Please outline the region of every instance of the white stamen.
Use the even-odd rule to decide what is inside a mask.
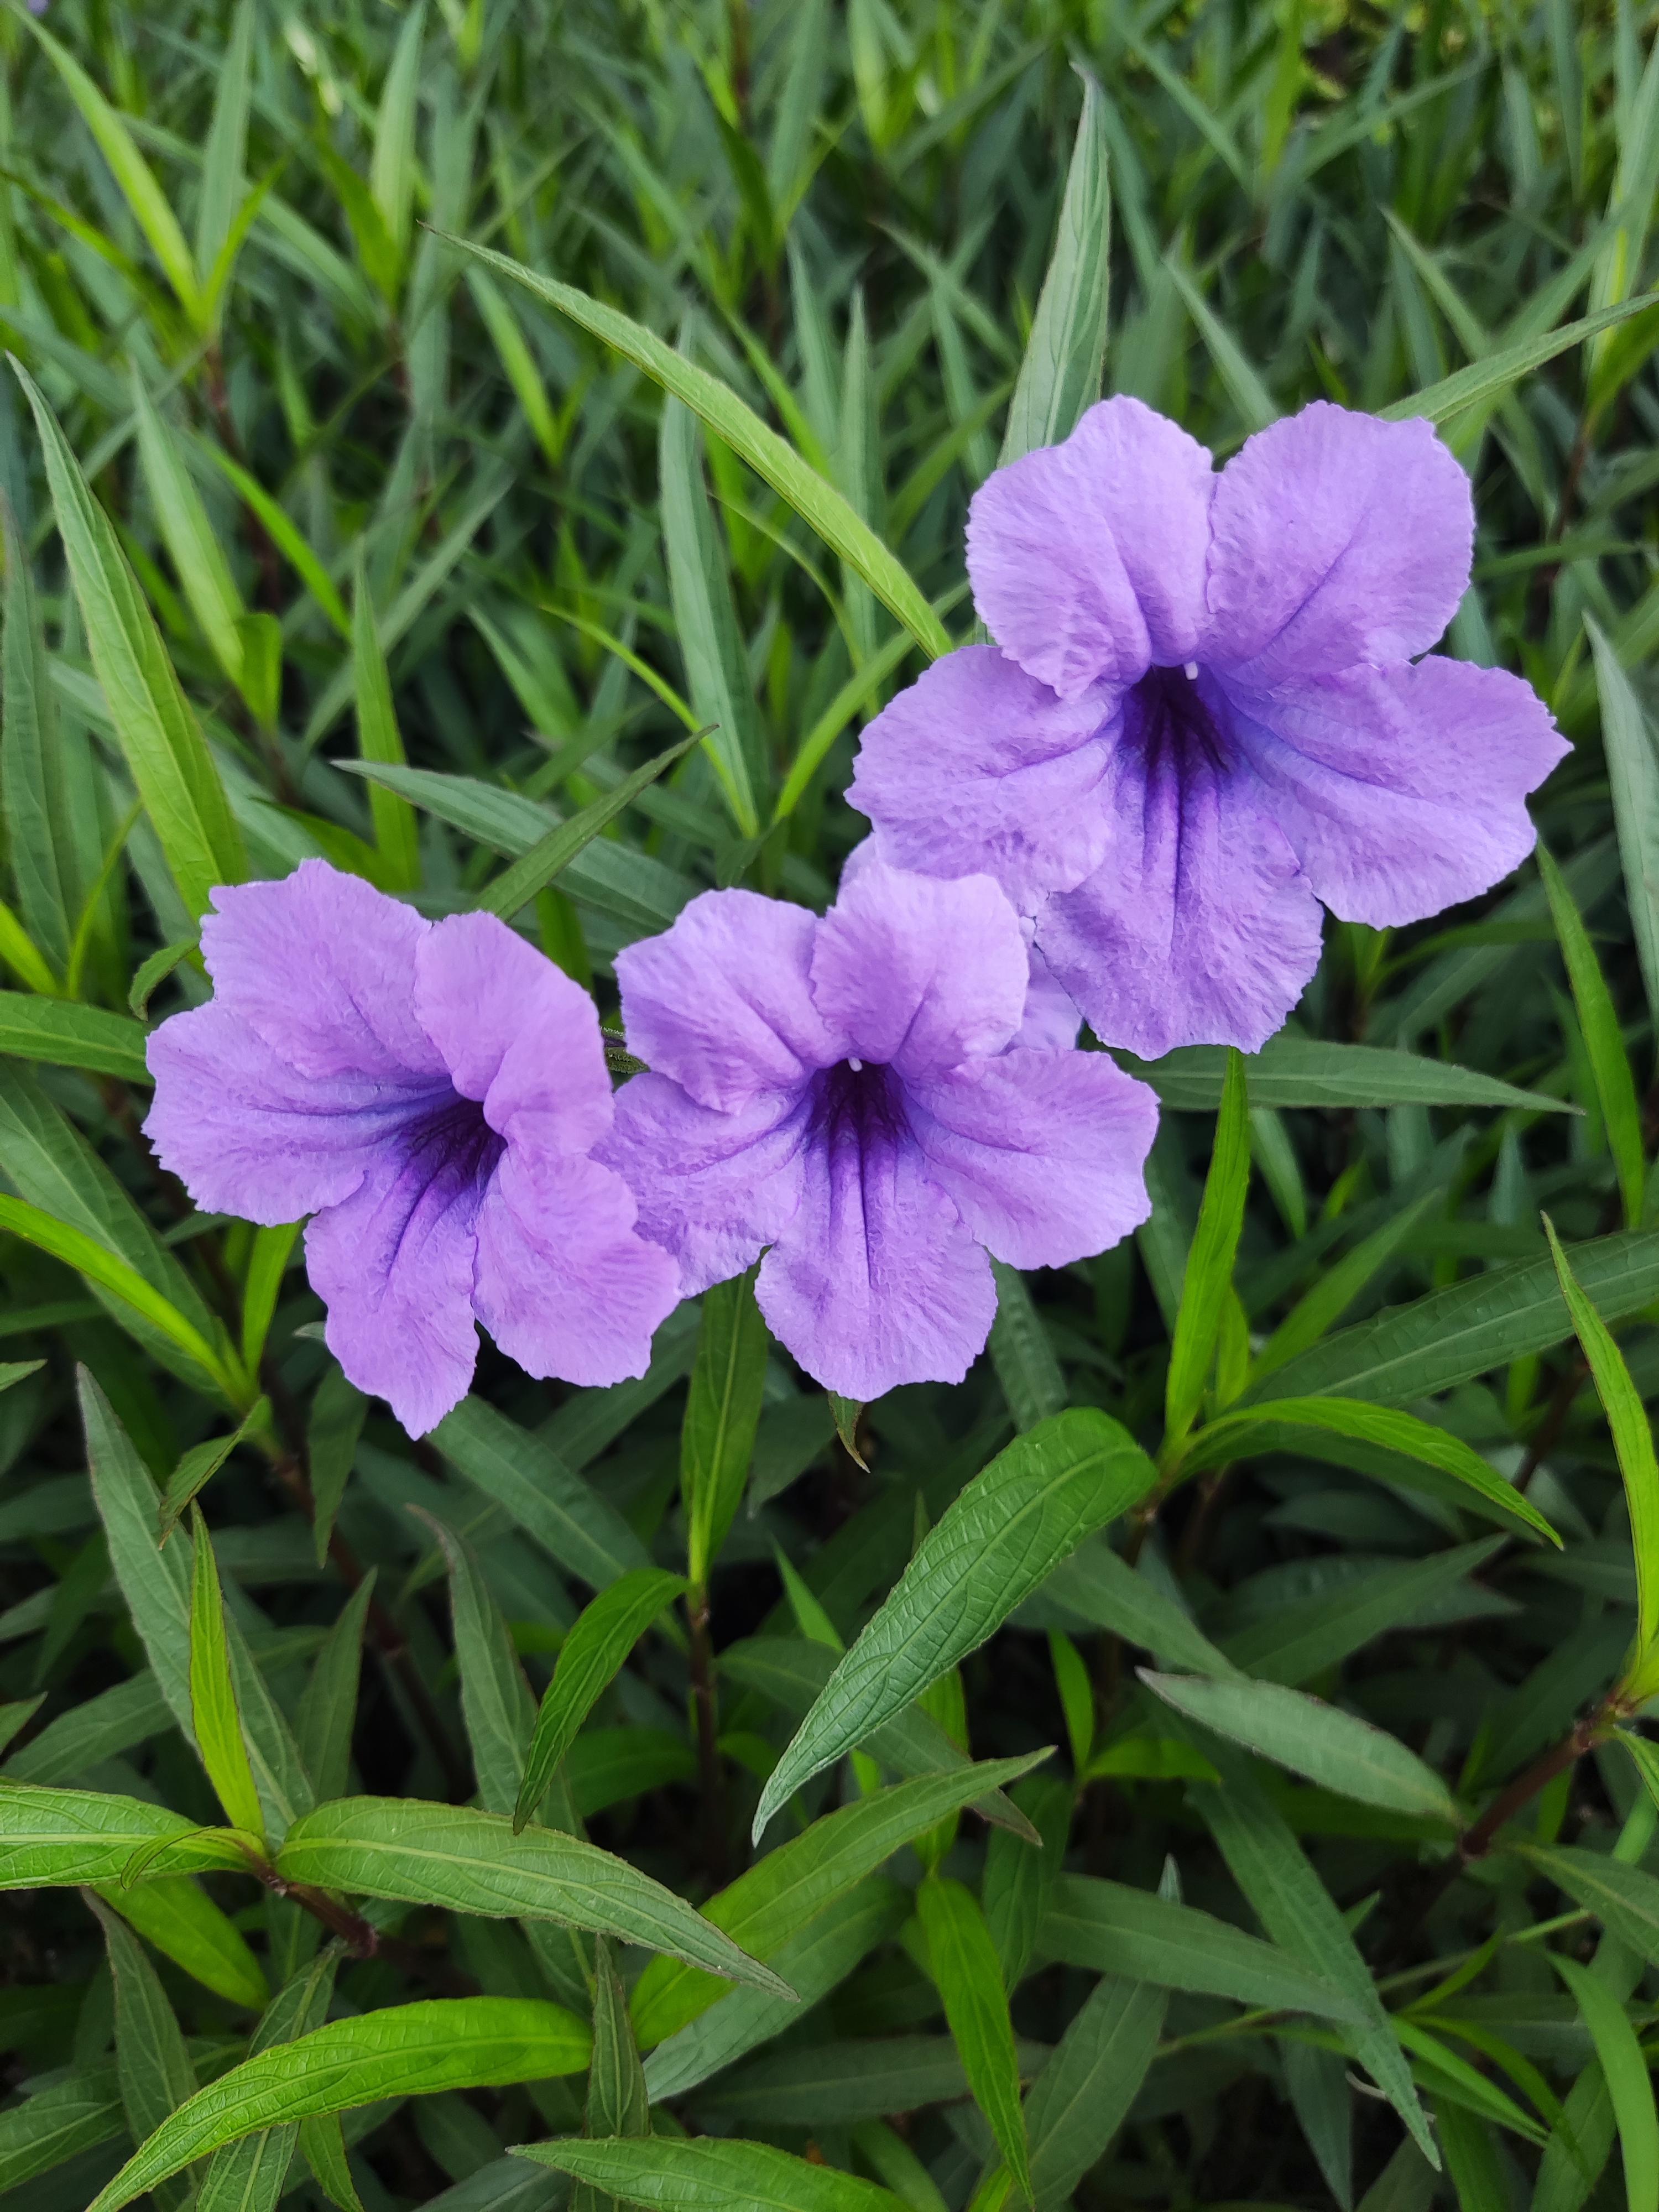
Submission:
[[[1183,667],[1183,673],[1189,681],[1195,681],[1199,673],[1199,665],[1194,661],[1188,661]]]
[[[854,1073],[862,1072],[864,1064],[860,1059],[849,1057],[847,1063],[849,1069]]]

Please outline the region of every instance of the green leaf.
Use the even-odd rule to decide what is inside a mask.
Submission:
[[[1571,1991],[1595,2045],[1612,2102],[1622,2156],[1629,2212],[1659,2212],[1659,2123],[1647,2060],[1624,2005],[1594,1972],[1560,1953],[1548,1953],[1550,1961]]]
[[[59,735],[45,636],[26,544],[9,500],[0,492],[0,535],[4,549],[3,627],[0,635],[0,708],[4,712],[0,745],[0,781],[11,861],[24,925],[50,960],[43,963],[45,988],[52,990],[68,964],[78,872],[67,786],[67,769]]]
[[[1183,1472],[1192,1472],[1285,1448],[1280,1431],[1315,1430],[1354,1439],[1419,1460],[1450,1475],[1504,1513],[1560,1547],[1561,1538],[1540,1512],[1469,1445],[1449,1431],[1401,1409],[1337,1397],[1270,1399],[1265,1406],[1224,1414],[1202,1429],[1182,1462]]]
[[[96,1885],[97,1894],[155,1948],[204,1986],[240,2008],[258,2011],[270,1996],[263,1972],[237,1928],[192,1878],[178,1875],[124,1888],[117,1884]]]
[[[1338,1663],[1378,1635],[1405,1626],[1454,1592],[1463,1580],[1501,1550],[1505,1540],[1496,1535],[1416,1560],[1381,1566],[1346,1579],[1299,1603],[1290,1603],[1228,1638],[1228,1656],[1237,1667],[1260,1677],[1295,1685]]]
[[[161,1503],[156,1532],[158,1543],[164,1546],[185,1511],[227,1461],[232,1450],[246,1438],[251,1429],[270,1418],[269,1401],[260,1398],[237,1428],[228,1435],[210,1438],[184,1452],[169,1481]]]
[[[84,1069],[139,1085],[149,1080],[145,1058],[145,1031],[142,1024],[116,1012],[32,994],[0,990],[0,1051],[18,1058]]]
[[[1659,1685],[1659,1472],[1650,1424],[1626,1364],[1602,1318],[1577,1279],[1547,1217],[1544,1223],[1561,1289],[1608,1422],[1624,1486],[1634,1553],[1638,1590],[1637,1672],[1627,1689],[1638,1702]]]
[[[1506,391],[1538,367],[1659,302],[1659,294],[1650,293],[1596,312],[1541,336],[1523,339],[1405,398],[1392,403],[1377,410],[1384,421],[1403,421],[1420,416],[1437,425],[1449,422],[1465,409]]]
[[[1243,2005],[1348,2021],[1359,2018],[1352,1999],[1328,1977],[1285,1950],[1193,1907],[1146,1891],[1101,1879],[1060,1873],[1036,1938],[1040,1955],[1093,1972],[1118,1974],[1159,1988],[1227,1998]]]
[[[1109,1974],[1097,1983],[1067,2026],[1065,2034],[1027,2094],[1025,2110],[1030,2140],[1031,2199],[1040,2212],[1065,2204],[1081,2179],[1103,2157],[1128,2113],[1156,2055],[1168,1999],[1162,1990]]]
[[[975,1799],[1030,1771],[1047,1753],[1040,1752],[1020,1759],[982,1762],[958,1771],[923,1777],[888,1788],[818,1818],[805,1832],[779,1846],[708,1903],[704,1915],[756,1956],[770,1958],[840,1895],[878,1870],[902,1845]],[[641,2048],[662,2042],[707,2009],[723,1992],[713,1978],[663,1960],[650,1961],[634,1989],[631,2009]]]
[[[376,1570],[371,1569],[352,1594],[317,1655],[296,1717],[296,1735],[299,1751],[319,1803],[343,1796],[348,1790],[352,1736],[357,1705],[364,1626],[373,1600]]]
[[[843,1448],[856,1465],[867,1473],[869,1468],[857,1442],[858,1422],[863,1411],[862,1403],[830,1392],[828,1395],[836,1433]]]
[[[1020,1272],[993,1258],[992,1266],[997,1290],[997,1312],[987,1348],[1017,1429],[1023,1434],[1065,1407],[1067,1395],[1063,1373],[1032,1297]]]
[[[94,498],[46,398],[21,365],[13,362],[35,418],[61,537],[85,627],[93,665],[106,700],[118,741],[161,843],[189,916],[195,921],[207,909],[214,886],[242,881],[246,871],[243,844],[213,761],[109,520]]]
[[[76,2072],[0,2113],[0,2191],[9,2191],[125,2133],[125,2122],[113,2062]]]
[[[911,1893],[890,1880],[872,1875],[833,1900],[778,1948],[770,1962],[796,1993],[798,2003],[745,1990],[733,1990],[656,2046],[644,2067],[644,2078],[653,2103],[684,2094],[757,2046],[770,2041],[843,1982],[876,1946],[896,1935],[912,1911]]]
[[[1610,1855],[1577,1848],[1547,1846],[1522,1842],[1514,1846],[1519,1855],[1580,1906],[1599,1918],[1604,1928],[1650,1965],[1659,1964],[1659,1878]]]
[[[296,2131],[301,2149],[321,2195],[341,2212],[364,2212],[352,2175],[341,2121],[337,2114],[311,2115],[299,2123]]]
[[[685,405],[775,491],[872,591],[931,658],[951,650],[951,639],[912,578],[844,498],[719,380],[672,349],[644,326],[573,287],[540,275],[503,255],[459,238],[448,241],[527,289],[620,352]]]
[[[284,1276],[303,1224],[297,1220],[289,1224],[260,1225],[256,1231],[243,1284],[240,1349],[242,1364],[251,1377],[258,1376]]]
[[[245,198],[244,173],[255,13],[252,0],[240,0],[233,17],[229,41],[219,74],[210,129],[204,152],[201,188],[198,204],[194,260],[200,281],[205,285],[233,232],[237,209]]]
[[[425,1803],[418,1800],[358,1797],[325,1804],[294,1825],[276,1856],[280,1874],[320,1887],[441,1906],[489,1917],[521,1917],[556,1920],[657,1950],[718,1974],[776,1993],[785,1985],[687,1903],[623,1861],[567,1835],[538,1827],[515,1836],[509,1818],[468,1808]]]
[[[1617,657],[1600,628],[1587,615],[1584,624],[1591,646],[1601,708],[1601,730],[1632,933],[1650,1016],[1659,1024],[1659,757],[1651,725]]]
[[[684,739],[665,748],[624,778],[616,787],[545,834],[520,858],[485,886],[476,902],[478,908],[509,921],[560,874],[618,816],[707,734],[698,731]]]
[[[711,728],[706,746],[739,836],[751,838],[758,835],[764,759],[759,721],[731,589],[726,540],[715,526],[702,479],[702,462],[696,417],[672,392],[663,401],[658,443],[661,520],[675,629],[685,668],[689,695],[697,721]]]
[[[755,1819],[756,1836],[800,1784],[866,1738],[983,1642],[1087,1535],[1112,1521],[1152,1487],[1156,1471],[1127,1431],[1095,1408],[1075,1408],[1054,1417],[1014,1442],[962,1492],[921,1545],[898,1584],[838,1667],[765,1786]]]
[[[654,2136],[644,2141],[585,2142],[568,2138],[519,2147],[515,2154],[555,2169],[628,2203],[663,2209],[663,2212],[904,2212],[903,2201],[882,2187],[821,2163],[811,2163],[763,2143],[706,2138],[678,2139]],[[101,2203],[92,2212],[109,2212]]]
[[[629,1571],[648,1564],[643,1546],[619,1512],[567,1467],[544,1439],[522,1429],[477,1397],[468,1397],[433,1431],[432,1441],[470,1484],[503,1508],[514,1521],[539,1542],[559,1567],[601,1589]]]
[[[1540,842],[1535,854],[1560,944],[1623,1199],[1626,1228],[1635,1228],[1642,1219],[1645,1170],[1640,1107],[1615,1008],[1593,946],[1576,905],[1552,857]]]
[[[1066,177],[1057,233],[1006,419],[998,465],[1004,465],[1037,448],[1057,444],[1068,436],[1086,409],[1098,398],[1108,333],[1111,216],[1107,139],[1101,90],[1086,70],[1083,76],[1084,100]]]
[[[510,1630],[493,1601],[471,1549],[434,1517],[417,1507],[410,1509],[430,1528],[444,1554],[449,1577],[456,1656],[461,1679],[463,1715],[483,1806],[491,1813],[510,1813],[519,1798],[534,1711],[532,1693],[513,1646]],[[525,1824],[514,1820],[515,1835]]]
[[[582,1724],[647,1628],[687,1587],[684,1579],[653,1567],[625,1573],[590,1601],[564,1638],[555,1671],[540,1705],[513,1813],[515,1834],[534,1820],[554,1773]]]
[[[272,2212],[283,2192],[299,2130],[291,2125],[260,2129],[214,2151],[200,2186],[194,2212]],[[329,2008],[340,1952],[337,1945],[321,1954],[289,1981],[269,2004],[251,2041],[248,2056],[294,2041],[323,2024]]]
[[[27,25],[54,68],[107,165],[138,226],[191,321],[200,320],[201,300],[191,255],[171,207],[123,119],[70,53],[37,21]]]
[[[331,1366],[316,1388],[307,1427],[307,1450],[313,1504],[313,1535],[318,1567],[326,1564],[334,1523],[355,1460],[369,1403],[337,1366]]]
[[[375,126],[368,180],[369,190],[399,260],[407,253],[416,182],[415,133],[426,9],[423,0],[403,19],[383,88]]]
[[[1458,1807],[1442,1778],[1395,1738],[1339,1708],[1285,1685],[1159,1674],[1143,1668],[1139,1678],[1167,1703],[1190,1718],[1328,1790],[1386,1809],[1443,1820],[1454,1828],[1462,1825]]]
[[[988,1840],[981,1895],[986,1918],[1009,1991],[1016,1989],[1026,1973],[1067,1847],[1073,1812],[1073,1788],[1054,1775],[1035,1775],[1019,1785],[1014,1797],[1018,1809],[1029,1824],[1030,1835],[1020,1837],[1010,1827],[999,1828]]]
[[[191,1571],[178,1547],[161,1547],[156,1533],[157,1498],[153,1480],[97,1381],[83,1368],[77,1370],[77,1387],[94,1502],[107,1540],[111,1565],[161,1693],[188,1743],[195,1741],[190,1680]]]
[[[136,1021],[143,1024],[154,991],[186,959],[198,950],[198,939],[192,936],[162,947],[148,957],[135,973],[128,994],[128,1006]]]
[[[1477,1071],[1393,1049],[1330,1042],[1281,1032],[1255,1054],[1243,1056],[1249,1098],[1255,1107],[1342,1109],[1410,1103],[1510,1109],[1557,1114],[1574,1110],[1560,1099],[1518,1088]],[[1128,1072],[1153,1088],[1166,1108],[1179,1111],[1214,1111],[1222,1101],[1231,1048],[1191,1045],[1150,1063],[1121,1050],[1113,1055]]]
[[[159,413],[136,368],[130,384],[139,456],[158,528],[192,614],[225,678],[246,695],[241,624],[247,612],[200,494],[189,474],[178,441]]]
[[[1192,1426],[1206,1385],[1241,1233],[1250,1169],[1250,1141],[1246,1077],[1243,1055],[1230,1048],[1213,1151],[1196,1228],[1188,1254],[1170,1355],[1165,1397],[1166,1427],[1170,1442],[1176,1444]]]
[[[218,1573],[204,1520],[198,1508],[193,1511],[194,1559],[191,1615],[190,1671],[191,1707],[197,1744],[216,1794],[231,1826],[258,1835],[263,1832],[264,1817],[245,1742],[233,1681]]]
[[[1038,1604],[1050,1604],[1152,1652],[1161,1661],[1209,1675],[1227,1676],[1238,1671],[1174,1600],[1098,1539],[1085,1546],[1057,1568],[1044,1584]]]
[[[545,2000],[476,1997],[417,2002],[332,2022],[248,2059],[188,2100],[142,2147],[99,2195],[88,2212],[113,2212],[220,2146],[255,2130],[374,2103],[383,2098],[538,2081],[584,2069],[592,2040],[586,2023]]]
[[[704,1293],[697,1350],[682,1431],[681,1480],[686,1513],[690,1583],[702,1592],[740,1503],[748,1475],[762,1405],[769,1337],[756,1302],[752,1269]]]
[[[972,2093],[1024,2197],[1032,2197],[1030,2160],[1012,2026],[999,1959],[977,1900],[962,1883],[933,1874],[923,1880],[915,1899],[929,1964]]]
[[[1246,1391],[1253,1401],[1340,1395],[1385,1405],[1433,1395],[1533,1352],[1549,1349],[1573,1334],[1572,1322],[1549,1255],[1498,1267],[1335,1334]],[[1579,1284],[1607,1322],[1621,1320],[1659,1297],[1659,1233],[1646,1230],[1600,1238],[1573,1248],[1572,1266]]]
[[[406,756],[396,717],[386,663],[368,580],[365,553],[359,544],[353,604],[353,665],[359,747],[362,761],[396,767],[406,766]],[[421,882],[417,823],[409,801],[377,781],[370,784],[369,800],[376,845],[385,872],[388,890],[410,890]]]
[[[117,2076],[123,2106],[133,2139],[142,2143],[197,2091],[197,2078],[179,2027],[161,1983],[138,1939],[120,1918],[89,1893],[82,1893],[103,1929],[113,1985]],[[184,2201],[182,2191],[157,2191],[157,2203],[173,2208]]]

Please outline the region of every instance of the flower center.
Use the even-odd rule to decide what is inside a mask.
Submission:
[[[505,1149],[505,1140],[487,1123],[482,1103],[453,1091],[441,1095],[432,1107],[410,1121],[405,1140],[405,1176],[429,1190],[434,1186],[452,1201],[468,1190],[481,1194]]]
[[[1154,666],[1131,689],[1124,706],[1126,736],[1151,763],[1165,763],[1177,766],[1204,762],[1216,769],[1225,769],[1230,760],[1224,702],[1212,679],[1194,663],[1182,667]]]
[[[864,1151],[892,1145],[908,1132],[899,1085],[887,1066],[850,1058],[820,1073],[814,1081],[811,1138],[835,1151],[845,1146]]]

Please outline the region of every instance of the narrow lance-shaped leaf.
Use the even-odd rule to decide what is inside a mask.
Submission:
[[[240,624],[247,612],[198,489],[189,475],[178,441],[158,411],[136,369],[130,382],[139,455],[162,538],[191,611],[226,679],[240,689],[244,684],[244,652]]]
[[[248,1757],[233,1681],[218,1572],[204,1521],[198,1508],[192,1509],[194,1559],[191,1619],[191,1697],[198,1746],[214,1790],[231,1826],[255,1834],[263,1833],[264,1816]]]
[[[134,2140],[141,2142],[160,2128],[197,2090],[197,2078],[179,2024],[160,1981],[138,1939],[117,1914],[88,1893],[86,1900],[103,1927],[114,1990],[114,2021],[117,2071],[122,2101]],[[178,2212],[189,2194],[179,2186],[167,2187],[158,2178],[156,2201],[164,2212]]]
[[[0,1890],[102,1885],[122,1880],[138,1853],[146,1855],[143,1873],[149,1876],[214,1869],[246,1870],[246,1852],[230,1830],[205,1828],[163,1808],[112,1793],[18,1784],[0,1778]]]
[[[520,1832],[536,1815],[555,1771],[583,1723],[651,1622],[687,1588],[684,1579],[655,1568],[641,1568],[625,1574],[592,1600],[568,1633],[538,1712],[514,1814],[514,1832]]]
[[[1087,2172],[1099,2161],[1127,2116],[1157,2051],[1168,2000],[1164,1990],[1109,1974],[1095,1984],[1026,2096],[1025,2114],[1030,2144],[1030,2178],[1033,2203],[1044,2207],[1063,2203]]]
[[[1591,646],[1601,708],[1601,727],[1627,901],[1638,957],[1650,1016],[1659,1024],[1659,756],[1651,724],[1605,635],[1588,616],[1584,623]]]
[[[879,2186],[821,2162],[814,2163],[763,2143],[709,2137],[682,2139],[654,2136],[642,2142],[621,2138],[592,2142],[569,2138],[517,2147],[516,2154],[555,2168],[629,2203],[659,2208],[659,2212],[754,2212],[758,2204],[770,2212],[906,2212],[904,2200]],[[91,2212],[110,2212],[100,2203]]]
[[[1013,2032],[1000,1961],[978,1902],[962,1883],[934,1874],[923,1881],[917,1893],[917,1910],[927,1947],[927,1960],[975,2100],[990,2124],[998,2146],[1024,2197],[1031,2197],[1030,2160]]]
[[[477,1998],[422,2001],[333,2022],[248,2059],[188,2100],[150,2136],[94,2201],[88,2212],[113,2212],[222,2145],[259,2128],[301,2122],[313,2114],[339,2112],[392,2096],[514,2084],[578,2072],[587,2064],[592,2039],[586,2023],[545,2000]]]
[[[1103,95],[1093,77],[1083,71],[1084,100],[1069,166],[1055,240],[1006,420],[999,464],[1004,466],[1033,449],[1062,442],[1098,395],[1108,333],[1111,209]]]
[[[235,1925],[191,1876],[173,1876],[123,1887],[119,1883],[98,1885],[96,1893],[153,1946],[200,1983],[238,2007],[258,2010],[270,1996],[259,1964]]]
[[[984,1641],[1088,1534],[1109,1523],[1153,1486],[1155,1471],[1144,1452],[1118,1424],[1094,1408],[1074,1408],[1045,1421],[1012,1444],[964,1489],[923,1542],[897,1586],[838,1667],[765,1785],[756,1817],[756,1836],[801,1784],[871,1734]]]
[[[0,784],[9,834],[9,847],[24,926],[60,975],[68,963],[76,869],[64,761],[44,634],[25,540],[8,498],[0,492],[0,533],[3,534],[4,564],[3,629],[0,640]]]
[[[406,766],[406,756],[395,713],[386,663],[367,576],[366,556],[359,545],[353,605],[353,662],[360,754],[363,761],[396,767]],[[370,783],[369,801],[376,842],[389,889],[413,889],[420,881],[418,833],[415,813],[408,800],[377,781]]]
[[[626,777],[617,787],[551,830],[543,838],[484,887],[477,902],[479,908],[509,921],[537,895],[550,885],[580,853],[646,790],[709,732],[700,729],[684,739],[665,749]]]
[[[1188,1257],[1180,1305],[1173,1335],[1166,1387],[1166,1427],[1170,1443],[1178,1443],[1190,1428],[1202,1396],[1220,1327],[1223,1307],[1231,1283],[1242,1225],[1250,1167],[1249,1122],[1245,1071],[1242,1054],[1230,1048],[1212,1160],[1193,1242]]]
[[[1638,1609],[1634,1670],[1621,1688],[1635,1705],[1659,1688],[1659,1472],[1650,1424],[1618,1346],[1576,1277],[1547,1216],[1544,1224],[1563,1295],[1606,1413],[1623,1480],[1635,1558]]]
[[[681,1478],[688,1527],[689,1577],[694,1590],[702,1592],[740,1503],[752,1455],[764,1384],[769,1336],[755,1299],[753,1269],[704,1293],[699,1341],[682,1432]]]
[[[236,1429],[227,1435],[210,1438],[185,1452],[167,1484],[161,1505],[157,1529],[158,1543],[165,1544],[179,1521],[209,1481],[218,1473],[234,1449],[244,1440],[252,1428],[270,1418],[269,1401],[260,1398]]]
[[[1641,1221],[1645,1173],[1640,1108],[1613,999],[1583,921],[1553,860],[1540,844],[1536,857],[1560,943],[1623,1200],[1626,1227],[1634,1228]]]

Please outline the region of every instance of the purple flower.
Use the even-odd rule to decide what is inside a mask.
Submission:
[[[1384,927],[1420,919],[1488,889],[1530,851],[1534,836],[1523,801],[1567,750],[1542,702],[1515,676],[1425,653],[1454,614],[1470,577],[1473,507],[1466,475],[1425,420],[1390,423],[1320,402],[1253,436],[1222,471],[1185,432],[1132,398],[1097,404],[1063,445],[1033,452],[988,479],[970,507],[967,558],[978,609],[1001,646],[967,647],[939,660],[866,730],[849,799],[872,818],[890,861],[941,876],[988,869],[1035,922],[1037,949],[1103,1040],[1152,1057],[1194,1041],[1258,1048],[1281,1024],[1318,963],[1322,900],[1345,918]]]
[[[198,1205],[274,1225],[307,1214],[307,1270],[328,1309],[326,1341],[352,1382],[385,1398],[410,1434],[425,1434],[465,1395],[475,1366],[477,1319],[529,1373],[600,1385],[644,1373],[653,1331],[678,1302],[673,1264],[635,1231],[635,1205],[621,1178],[588,1155],[612,1123],[612,1097],[595,1010],[586,994],[504,924],[484,914],[430,923],[363,882],[313,859],[286,879],[216,890],[202,943],[216,997],[162,1024],[148,1043],[156,1094],[145,1133]]]
[[[1113,1244],[1149,1213],[1141,1170],[1157,1125],[1156,1099],[1104,1056],[1018,1042],[1027,1005],[1029,954],[1016,910],[988,876],[942,881],[861,864],[826,918],[742,890],[707,892],[691,902],[665,935],[623,951],[617,963],[630,1047],[652,1064],[619,1092],[615,1132],[600,1155],[623,1171],[639,1199],[641,1227],[676,1255],[687,1294],[743,1271],[769,1247],[757,1287],[769,1327],[808,1372],[831,1390],[866,1401],[907,1381],[959,1381],[986,1341],[997,1303],[987,1250],[1018,1267],[1063,1264]]]

